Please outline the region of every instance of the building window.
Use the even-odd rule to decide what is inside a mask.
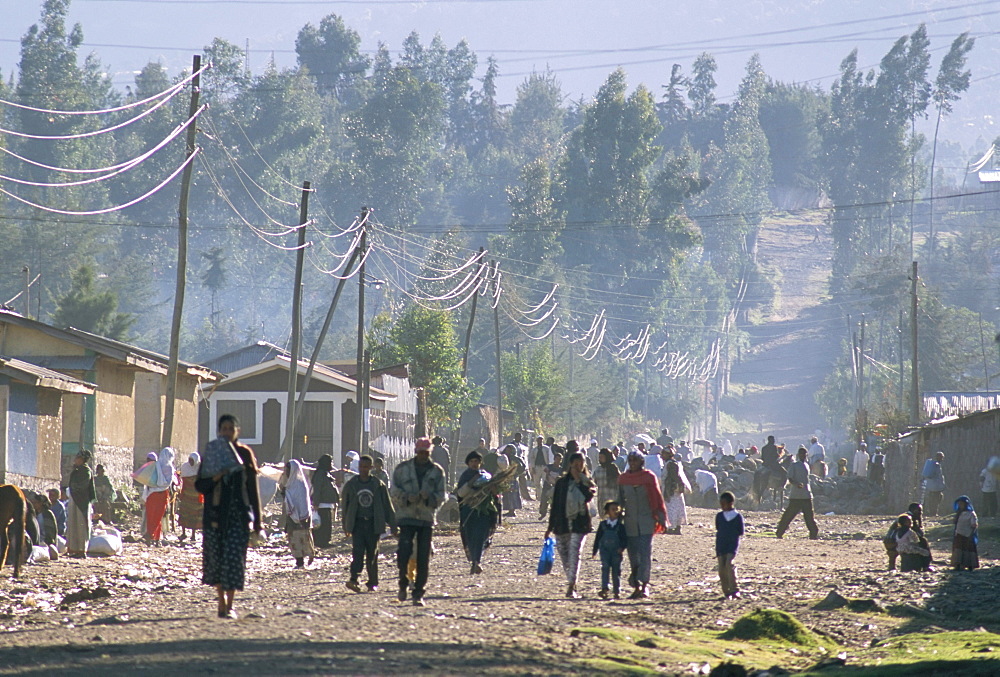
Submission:
[[[244,439],[253,440],[258,439],[257,430],[257,403],[253,400],[227,400],[219,399],[216,403],[216,423],[221,415],[228,414],[235,415],[239,421],[241,430],[240,437]]]

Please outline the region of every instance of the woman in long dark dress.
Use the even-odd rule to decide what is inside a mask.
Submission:
[[[331,545],[332,527],[333,522],[336,518],[335,511],[340,499],[339,493],[332,475],[332,455],[324,454],[317,459],[316,466],[311,479],[312,500],[320,516],[320,523],[313,529],[314,545],[318,548],[327,548]]]
[[[249,543],[251,521],[255,532],[261,531],[261,511],[257,478],[257,466],[252,450],[238,442],[239,423],[235,416],[227,414],[219,418],[218,438],[208,443],[203,454],[196,487],[205,497],[202,531],[203,535],[203,584],[216,586],[218,594],[218,617],[223,618],[236,618],[232,608],[235,591],[244,589],[247,547]]]
[[[483,457],[478,451],[472,451],[466,458],[467,469],[460,476],[455,492],[459,502],[460,514],[460,532],[466,555],[471,565],[470,574],[482,574],[481,560],[485,550],[489,547],[492,536],[500,521],[500,500],[498,495],[489,495],[474,507],[468,505],[464,500],[490,480],[492,476],[481,468]]]

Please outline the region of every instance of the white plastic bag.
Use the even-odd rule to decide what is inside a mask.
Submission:
[[[96,527],[94,533],[88,544],[88,554],[92,555],[115,556],[120,554],[123,550],[123,545],[120,532],[112,526]]]
[[[41,546],[33,545],[31,554],[29,556],[29,561],[33,563],[48,562],[50,559],[49,551],[47,546]]]
[[[56,536],[56,542],[57,552],[60,554],[66,554],[67,550],[67,543],[66,539],[62,536]]]

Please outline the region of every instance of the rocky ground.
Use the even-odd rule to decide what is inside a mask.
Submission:
[[[778,513],[746,511],[749,531],[738,561],[744,599],[722,601],[713,564],[713,510],[693,509],[682,535],[655,538],[652,598],[640,601],[602,601],[597,597],[600,563],[586,558],[581,575],[582,600],[566,600],[559,565],[549,577],[534,575],[544,527],[527,509],[498,533],[481,576],[469,577],[457,532],[443,524],[437,533],[425,608],[396,602],[391,540],[384,544],[382,590],[375,594],[353,594],[344,587],[349,556],[346,542],[328,549],[307,570],[295,570],[280,537],[249,554],[249,588],[237,597],[238,621],[215,618],[214,591],[200,584],[200,547],[170,538],[163,548],[128,543],[122,557],[60,561],[28,566],[17,581],[6,568],[0,580],[0,674],[158,674],[177,671],[218,674],[471,674],[477,671],[508,674],[646,673],[703,674],[728,659],[753,668],[805,669],[825,659],[852,667],[903,660],[889,648],[918,632],[954,630],[978,631],[965,645],[993,675],[1000,672],[990,653],[1000,622],[995,602],[1000,580],[996,564],[998,529],[986,526],[980,547],[985,568],[977,572],[906,574],[886,571],[882,538],[889,517],[820,516],[821,540],[809,541],[799,520],[782,541],[773,536]],[[718,636],[742,616],[764,606],[794,614],[819,640],[811,645],[723,640]],[[930,530],[938,553],[944,555],[948,530],[943,522]],[[813,608],[833,590],[847,599],[832,611]]]

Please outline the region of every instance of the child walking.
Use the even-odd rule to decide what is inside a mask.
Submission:
[[[742,515],[734,509],[735,498],[732,492],[726,491],[719,496],[721,511],[716,516],[716,553],[721,587],[725,598],[735,599],[740,597],[736,569],[733,563],[737,553],[740,540],[744,533],[744,523]]]
[[[977,548],[978,536],[978,519],[968,496],[961,496],[954,503],[955,514],[953,543],[951,563],[956,571],[964,569],[972,570],[979,567],[979,561]]]
[[[592,558],[600,553],[602,569],[601,577],[602,585],[600,596],[603,600],[609,598],[609,576],[613,587],[613,599],[619,599],[620,591],[621,566],[624,552],[627,546],[627,536],[625,526],[621,519],[622,510],[620,505],[615,501],[609,500],[604,503],[604,514],[606,519],[602,520],[598,528],[594,544]]]

